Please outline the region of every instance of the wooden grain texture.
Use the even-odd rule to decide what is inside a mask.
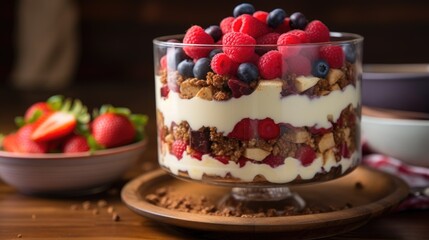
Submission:
[[[92,84],[76,85],[66,90],[55,93],[73,97],[79,97],[90,106],[98,106],[103,103],[111,103],[118,106],[128,106],[134,111],[148,114],[151,120],[148,127],[149,142],[148,149],[138,164],[125,175],[123,180],[115,184],[111,191],[89,197],[69,198],[53,198],[23,195],[6,185],[0,179],[0,239],[41,239],[108,240],[157,239],[163,240],[174,239],[285,239],[283,234],[231,233],[192,230],[165,225],[141,216],[128,209],[120,200],[119,191],[126,182],[157,166],[156,157],[156,137],[153,84],[153,79],[147,79],[138,85],[117,83],[100,85]],[[367,224],[356,230],[333,237],[332,239],[402,239],[407,240],[426,239],[429,234],[429,228],[427,222],[429,211],[417,210],[411,211],[389,213],[372,220]],[[0,132],[4,133],[13,129],[13,120],[14,116],[21,114],[30,103],[39,100],[43,100],[53,94],[49,92],[19,92],[0,84]],[[120,221],[115,222],[105,208],[99,210],[99,214],[95,216],[91,210],[72,210],[71,206],[75,204],[81,207],[84,201],[90,201],[94,204],[101,199],[107,200],[108,204],[113,206],[120,217]],[[17,238],[20,233],[22,238]]]

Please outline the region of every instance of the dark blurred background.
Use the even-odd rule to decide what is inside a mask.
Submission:
[[[152,39],[157,36],[183,32],[194,23],[206,27],[211,24],[218,24],[222,18],[232,14],[233,7],[242,1],[219,0],[213,1],[190,0],[184,1],[150,0],[78,0],[77,4],[79,13],[79,37],[80,47],[77,67],[73,79],[74,83],[117,81],[123,83],[140,83],[153,81]],[[429,63],[429,1],[419,1],[415,0],[401,1],[386,0],[380,1],[367,0],[353,1],[266,1],[249,1],[259,10],[269,11],[277,7],[282,7],[289,13],[301,11],[310,19],[320,19],[333,31],[344,31],[357,33],[364,36],[364,63]],[[16,47],[14,43],[14,35],[16,20],[16,7],[18,1],[2,0],[0,4],[0,84],[8,81],[16,57]]]

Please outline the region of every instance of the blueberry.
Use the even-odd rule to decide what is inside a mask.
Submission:
[[[308,23],[308,21],[304,15],[300,12],[294,12],[290,17],[290,27],[293,29],[299,29],[304,30]]]
[[[188,78],[194,77],[193,71],[194,65],[195,65],[193,61],[189,59],[185,59],[178,64],[177,69],[180,74],[185,77]]]
[[[194,76],[199,79],[205,79],[208,72],[211,71],[210,63],[211,63],[210,59],[208,58],[201,58],[199,59],[198,59],[194,66],[193,71]]]
[[[346,60],[351,63],[354,63],[356,60],[356,49],[355,45],[348,44],[343,46],[343,50],[345,55]]]
[[[236,17],[237,17],[243,14],[248,14],[252,15],[255,11],[255,9],[253,5],[248,3],[243,3],[236,6],[233,11],[233,16]]]
[[[319,77],[321,78],[325,78],[329,71],[329,66],[327,62],[323,60],[318,60],[314,62],[312,66],[312,72],[313,76]]]
[[[243,63],[241,64],[240,64],[237,71],[237,75],[240,80],[244,82],[249,83],[258,79],[259,73],[257,66],[251,63]]]
[[[287,15],[285,11],[282,9],[278,8],[273,10],[268,14],[267,21],[268,26],[272,28],[275,28],[283,23],[285,18],[287,17]]]
[[[205,32],[211,36],[213,38],[214,42],[216,42],[220,39],[221,39],[223,33],[222,32],[221,28],[219,26],[215,25],[213,25],[209,26],[209,27],[205,29]]]
[[[223,52],[221,48],[215,48],[217,49],[213,49],[209,54],[209,58],[212,59],[216,54],[221,53]]]
[[[183,50],[182,48],[168,48],[167,51],[167,62],[168,68],[172,70],[176,70],[178,65],[181,61],[185,59],[186,55]]]

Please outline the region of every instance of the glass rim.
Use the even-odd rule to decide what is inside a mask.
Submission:
[[[290,46],[313,46],[336,45],[357,43],[363,42],[364,37],[358,34],[345,32],[330,32],[330,38],[337,38],[340,40],[335,41],[312,43],[303,43],[287,45],[267,44],[235,45],[231,45],[231,47],[247,47],[251,46],[258,47],[267,47]],[[157,37],[153,40],[153,44],[157,46],[172,47],[185,47],[189,46],[196,47],[229,47],[229,45],[217,44],[187,44],[180,42],[168,42],[168,40],[173,39],[182,39],[185,34],[177,34],[173,35],[168,35]],[[348,38],[344,40],[341,39]]]

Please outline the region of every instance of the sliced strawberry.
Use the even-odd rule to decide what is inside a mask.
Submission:
[[[46,116],[40,119],[36,122],[36,126],[34,131],[31,136],[32,140],[40,142],[44,142],[55,139],[63,137],[72,133],[77,124],[77,119],[73,114],[61,111],[57,111],[46,115]]]
[[[297,151],[295,155],[295,158],[299,159],[301,162],[303,166],[307,166],[311,164],[315,159],[317,157],[315,152],[314,149],[307,145],[302,145]]]
[[[6,135],[3,140],[2,145],[3,150],[10,152],[20,152],[19,146],[17,140],[17,135],[16,133],[12,133],[7,135]]]
[[[235,138],[241,140],[249,140],[256,137],[258,132],[257,129],[257,124],[258,124],[257,120],[253,120],[248,118],[244,118],[246,119],[243,119],[235,125],[233,130],[228,135],[228,137],[233,138]]]
[[[66,139],[66,140],[63,146],[62,147],[62,152],[65,153],[82,152],[86,152],[90,150],[86,137],[85,137],[81,135],[73,135]]]
[[[187,145],[185,141],[179,140],[175,140],[172,144],[171,153],[179,159],[179,160],[182,159],[184,151],[186,150]]]

